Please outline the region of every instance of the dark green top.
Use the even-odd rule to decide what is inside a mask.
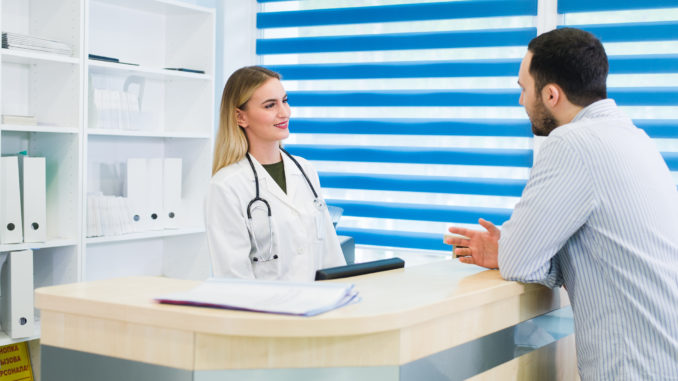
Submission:
[[[272,164],[262,165],[283,191],[286,194],[286,181],[283,161],[281,160],[280,162]]]

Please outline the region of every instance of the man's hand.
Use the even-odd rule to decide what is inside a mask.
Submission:
[[[481,218],[478,223],[486,229],[486,231],[477,231],[463,228],[451,227],[447,230],[451,233],[462,235],[469,238],[455,237],[445,237],[445,243],[456,246],[454,253],[462,263],[475,264],[484,267],[494,269],[498,268],[498,241],[500,237],[500,230],[492,223]]]

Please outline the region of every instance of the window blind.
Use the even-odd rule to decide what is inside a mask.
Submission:
[[[285,144],[290,152],[312,161],[317,170],[327,203],[345,209],[337,233],[354,237],[357,244],[445,251],[451,249],[441,241],[448,225],[475,225],[481,216],[499,225],[507,220],[525,185],[532,162],[532,135],[529,121],[518,102],[520,93],[516,84],[519,65],[527,44],[536,34],[537,0],[495,1],[488,0],[424,2],[402,1],[286,1],[258,0],[261,9],[256,18],[259,32],[256,49],[261,64],[282,74],[292,110],[291,135]]]
[[[588,30],[602,40],[608,54],[610,65],[610,74],[608,80],[608,96],[614,99],[634,121],[637,126],[645,130],[647,134],[655,140],[674,178],[678,182],[678,99],[678,55],[674,54],[678,45],[678,5],[675,1],[661,0],[647,0],[642,2],[630,0],[599,0],[594,2],[581,0],[559,0],[558,9],[563,21],[559,27],[570,26]]]

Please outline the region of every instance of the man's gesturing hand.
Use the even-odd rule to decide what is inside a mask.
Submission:
[[[475,264],[484,267],[494,269],[498,268],[498,241],[500,237],[500,230],[492,223],[481,218],[478,223],[486,229],[486,231],[478,231],[469,229],[454,227],[450,227],[449,232],[467,237],[468,238],[456,237],[445,237],[445,243],[455,246],[454,252],[461,262],[471,264]]]

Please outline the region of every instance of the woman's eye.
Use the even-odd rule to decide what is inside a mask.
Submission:
[[[273,107],[274,107],[275,104],[273,103],[269,103],[271,104],[267,104],[266,103],[265,108],[269,109]]]
[[[284,100],[283,98],[283,103],[288,103],[288,99],[286,97]]]

